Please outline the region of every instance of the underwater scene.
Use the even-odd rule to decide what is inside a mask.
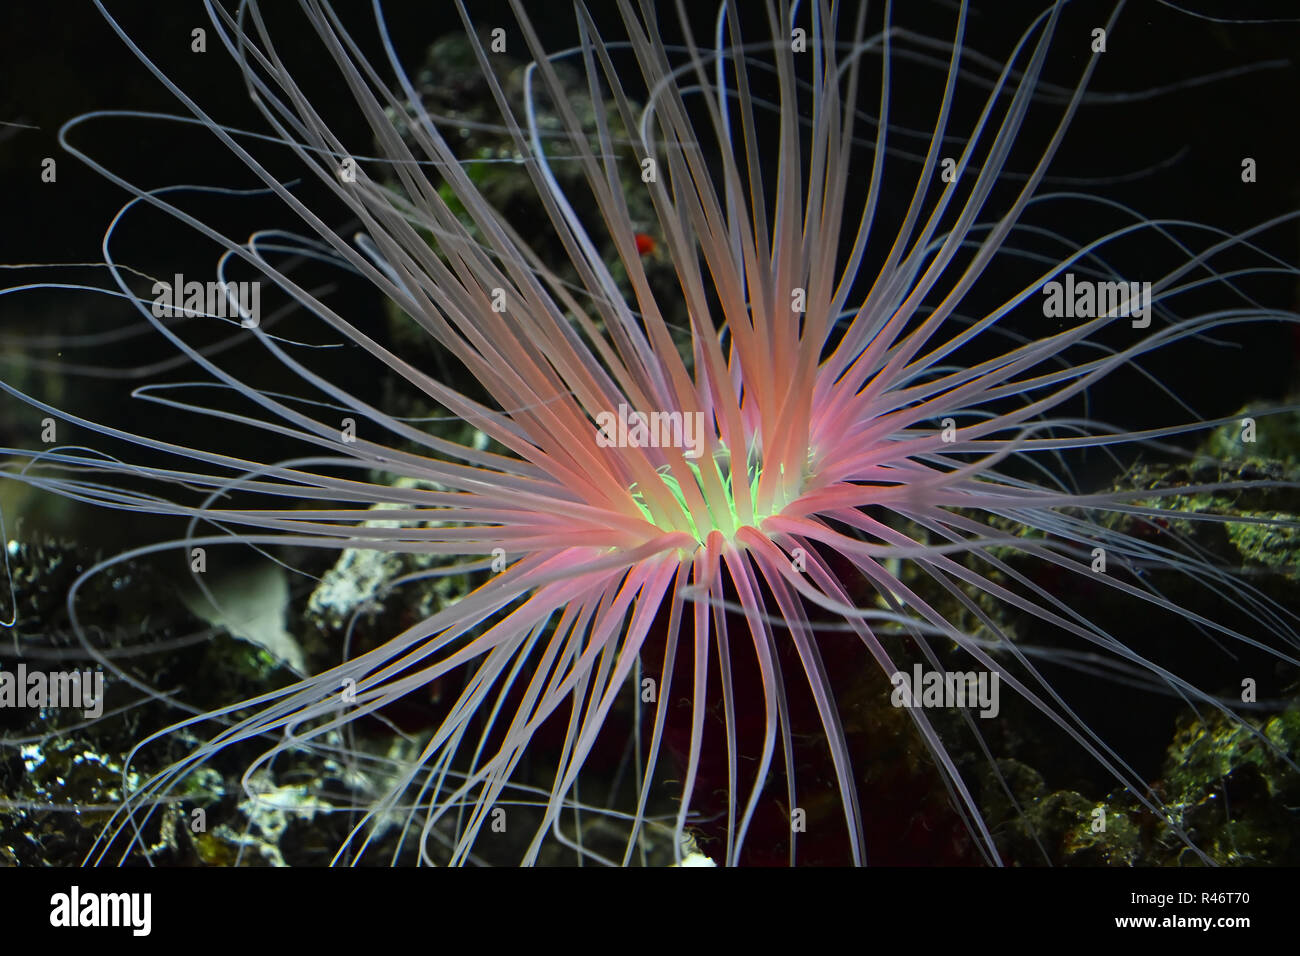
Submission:
[[[1289,4],[1080,0],[884,0],[288,2],[95,2],[0,7],[0,544],[0,866],[13,867],[625,866],[1268,867],[1300,865],[1300,101],[1300,15]]]

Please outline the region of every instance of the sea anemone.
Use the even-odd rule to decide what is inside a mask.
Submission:
[[[232,57],[266,126],[248,133],[208,109],[98,1],[108,24],[187,111],[86,113],[59,131],[63,148],[130,194],[101,243],[108,285],[203,380],[138,385],[134,396],[213,431],[178,435],[73,412],[10,382],[0,389],[83,439],[9,453],[8,480],[132,515],[182,519],[187,527],[85,568],[66,594],[72,630],[118,688],[182,713],[142,733],[123,763],[120,799],[87,859],[113,862],[155,846],[160,817],[193,800],[203,768],[254,747],[242,780],[250,797],[274,804],[265,782],[294,755],[311,754],[355,767],[351,796],[312,791],[313,808],[352,814],[334,860],[519,861],[683,859],[694,845],[718,862],[906,859],[909,827],[938,834],[919,860],[996,863],[1054,858],[1025,804],[1016,738],[1040,734],[1111,783],[1077,823],[1093,835],[1145,814],[1164,839],[1213,860],[1122,741],[1095,725],[1116,687],[1193,706],[1294,770],[1285,742],[1251,717],[1261,700],[1231,690],[1258,679],[1278,698],[1296,666],[1295,612],[1214,554],[1201,529],[1296,530],[1287,507],[1222,504],[1300,488],[1277,468],[1209,466],[1197,435],[1243,437],[1276,409],[1199,416],[1161,379],[1191,356],[1296,320],[1278,294],[1297,267],[1271,250],[1297,213],[1226,231],[1180,217],[1144,218],[1104,190],[1155,175],[1156,161],[1052,179],[1077,114],[1126,97],[1089,92],[1123,19],[1058,1],[1025,18],[994,59],[973,50],[970,4],[919,32],[891,9],[822,1],[722,6],[707,19],[622,0],[608,23],[575,4],[570,44],[550,44],[519,2],[499,21],[456,1],[471,58],[433,86],[475,85],[492,120],[431,106],[428,84],[406,67],[380,3],[374,5],[375,46],[325,3],[303,0],[300,13],[332,95],[305,74],[301,36],[283,45],[258,3],[208,4],[203,38]],[[396,589],[424,594],[422,610],[379,640],[331,648],[337,663],[214,709],[146,679],[83,625],[77,599],[96,578],[149,555],[182,562],[214,605],[213,572],[255,560],[313,567],[306,551],[411,555]],[[85,133],[102,123],[167,130],[226,148],[252,177],[218,186],[138,184],[100,159]],[[181,270],[125,262],[118,245],[136,224],[196,233],[216,253]],[[1134,470],[1140,455],[1184,469],[1165,481]],[[366,724],[408,744],[391,752],[353,735]],[[243,239],[239,204],[277,216]],[[1130,419],[1114,391],[1151,398]],[[387,313],[355,293],[363,283],[385,297]],[[995,834],[991,806],[1010,805]]]

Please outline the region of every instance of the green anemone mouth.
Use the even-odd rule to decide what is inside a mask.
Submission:
[[[708,510],[708,523],[702,527],[688,505],[680,480],[666,464],[657,471],[659,477],[677,505],[672,515],[659,514],[647,504],[641,488],[635,482],[630,489],[633,500],[648,522],[665,532],[687,531],[702,545],[716,529],[730,540],[739,528],[746,525],[758,526],[767,518],[780,512],[781,507],[771,507],[766,511],[759,509],[758,486],[763,470],[761,454],[757,449],[750,449],[741,481],[737,482],[738,472],[732,466],[732,455],[724,448],[715,454],[699,461],[684,459]],[[722,498],[708,490],[711,484],[702,480],[703,469],[712,467],[724,493]],[[737,504],[737,485],[740,494],[746,495],[752,520],[742,520]],[[779,465],[782,475],[785,465]]]

